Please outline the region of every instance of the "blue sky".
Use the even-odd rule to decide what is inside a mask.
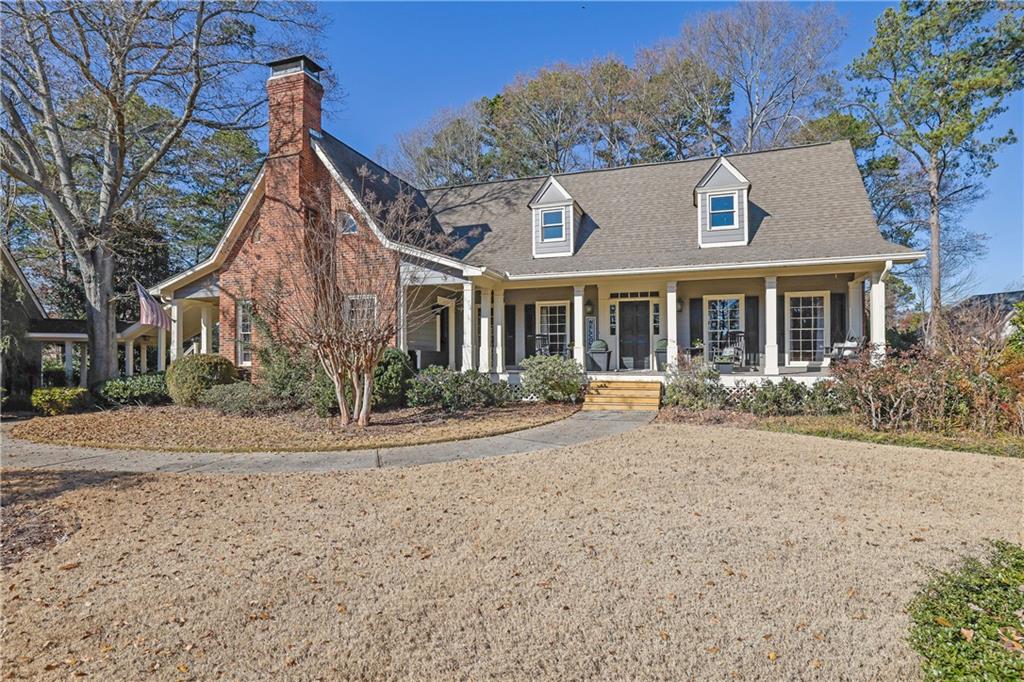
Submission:
[[[393,141],[395,135],[420,124],[441,108],[457,106],[497,91],[516,75],[559,61],[578,63],[613,53],[630,63],[636,50],[676,36],[687,18],[722,5],[717,3],[335,3],[323,6],[333,21],[323,48],[347,97],[326,112],[325,128],[370,156]],[[1000,152],[997,171],[986,181],[990,194],[974,208],[966,223],[970,229],[990,235],[988,256],[976,266],[977,292],[1000,291],[1014,283],[1024,286],[1024,145],[1020,142]],[[835,60],[841,68],[870,45],[874,21],[886,5],[882,3],[841,3],[836,8],[846,19],[846,38]],[[1019,91],[1012,99],[1009,110],[997,121],[999,131],[1011,126],[1019,135],[1024,133],[1024,97]]]

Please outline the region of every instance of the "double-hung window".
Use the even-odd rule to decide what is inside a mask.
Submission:
[[[376,322],[377,308],[377,300],[375,295],[371,294],[358,294],[349,296],[346,301],[349,322],[356,328],[367,329],[373,326]]]
[[[738,333],[744,330],[744,297],[740,295],[718,295],[714,296],[705,296],[705,345],[707,358],[712,361],[719,357],[723,356],[724,349],[735,345],[738,340]]]
[[[819,292],[794,292],[786,294],[786,322],[787,362],[793,365],[804,365],[823,362],[827,348],[830,329],[829,291]]]
[[[568,347],[568,303],[538,303],[538,334],[546,339],[548,352],[553,355],[563,355]]]
[[[237,325],[236,334],[236,355],[238,366],[252,366],[252,317],[251,304],[246,301],[240,301],[236,303],[236,321]]]
[[[550,241],[565,241],[565,210],[561,208],[555,209],[541,211],[541,241],[545,242]]]
[[[730,192],[729,194],[709,195],[710,229],[714,230],[719,229],[731,229],[737,227],[736,216],[736,195]]]

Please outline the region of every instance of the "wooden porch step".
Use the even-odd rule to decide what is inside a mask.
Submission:
[[[588,387],[583,406],[583,410],[628,411],[656,411],[660,405],[662,386],[660,382],[631,381],[595,381]]]

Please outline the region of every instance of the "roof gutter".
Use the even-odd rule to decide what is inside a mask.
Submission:
[[[561,279],[576,279],[584,277],[657,274],[746,269],[757,269],[775,267],[793,267],[805,265],[830,265],[855,264],[885,260],[887,273],[895,262],[912,262],[924,256],[924,252],[913,251],[896,254],[882,254],[867,256],[818,259],[799,259],[783,261],[766,261],[747,263],[730,263],[709,265],[661,267],[655,268],[612,270],[578,271],[563,273],[513,274],[509,272],[504,273],[505,278],[510,281]]]

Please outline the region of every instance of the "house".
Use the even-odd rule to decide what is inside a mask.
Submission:
[[[4,279],[20,290],[15,303],[3,310],[5,329],[17,329],[22,338],[18,348],[4,352],[2,375],[4,388],[11,394],[29,394],[33,388],[41,384],[42,360],[43,350],[48,346],[58,346],[62,354],[65,385],[70,385],[74,374],[76,349],[80,368],[88,367],[88,338],[85,319],[51,318],[16,260],[6,246],[1,245]],[[131,375],[135,368],[134,355],[139,354],[139,365],[144,373],[148,368],[148,348],[157,348],[156,332],[152,327],[131,321],[116,320],[116,340],[123,350],[126,374]],[[79,370],[80,386],[86,386],[87,373]]]
[[[243,367],[253,364],[251,305],[296,258],[299,229],[309,217],[312,189],[326,180],[341,237],[359,263],[392,260],[420,277],[400,280],[396,290],[372,287],[360,296],[364,303],[394,311],[398,324],[396,344],[414,356],[420,365],[438,364],[515,380],[522,359],[536,353],[562,353],[586,364],[594,376],[661,378],[656,352],[661,345],[670,364],[683,352],[714,359],[730,347],[739,352],[740,369],[748,376],[821,376],[832,342],[863,336],[881,350],[885,342],[885,275],[894,264],[913,262],[924,254],[886,241],[880,234],[849,142],[835,142],[751,153],[430,189],[414,188],[321,128],[321,67],[306,56],[273,61],[269,78],[269,155],[211,258],[150,288],[171,310],[170,359],[181,356],[187,340],[198,336],[200,352],[215,352],[214,331],[219,328],[219,353]],[[366,206],[371,199],[387,200],[407,191],[430,213],[432,227],[452,238],[453,248],[427,251],[388,237]],[[588,360],[588,346],[599,338],[611,349],[609,372],[600,372]]]
[[[950,311],[954,316],[961,312],[966,312],[976,308],[994,314],[1001,320],[1003,337],[1009,336],[1013,330],[1013,320],[1016,313],[1016,306],[1024,302],[1024,290],[979,294],[969,296],[957,303]]]

